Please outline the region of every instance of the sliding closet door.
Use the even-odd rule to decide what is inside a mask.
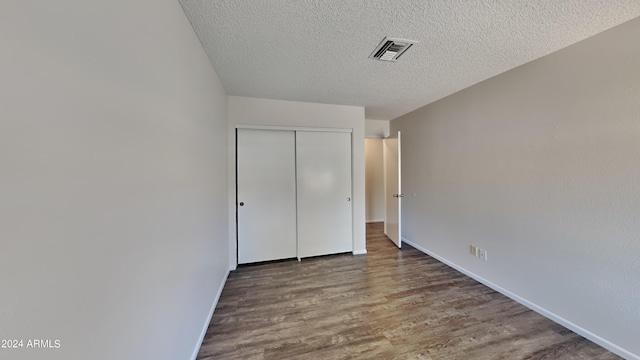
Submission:
[[[327,132],[315,132],[297,131],[296,136],[296,144],[298,227],[298,257],[305,257],[345,252],[351,252],[353,248],[352,241],[351,163],[351,133]]]
[[[238,235],[238,264],[296,257],[296,206],[295,131],[280,131],[245,129],[237,129],[237,197]]]

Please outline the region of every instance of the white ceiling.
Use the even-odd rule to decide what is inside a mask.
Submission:
[[[180,0],[183,8],[229,95],[336,104],[364,106],[367,119],[390,120],[481,81],[567,46],[640,15],[640,0],[313,0]],[[385,36],[413,39],[421,42],[407,51],[396,63],[377,61],[367,57]]]

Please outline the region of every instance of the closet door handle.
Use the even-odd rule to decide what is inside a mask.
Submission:
[[[241,206],[244,206],[244,202],[241,202],[240,201],[239,206],[243,207]]]
[[[346,202],[348,202],[352,201],[351,200],[350,196],[349,198],[348,196],[346,200],[348,201]]]

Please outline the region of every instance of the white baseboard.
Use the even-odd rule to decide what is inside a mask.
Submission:
[[[211,321],[214,312],[216,307],[219,300],[225,284],[226,284],[227,279],[230,272],[228,269],[219,288],[211,308],[209,312],[208,317],[205,323],[198,342],[195,348],[191,358],[192,360],[196,359],[201,346]]]
[[[354,256],[355,255],[362,255],[367,254],[367,250],[365,249],[363,250],[355,250],[352,252]]]
[[[534,311],[559,324],[588,339],[618,355],[628,360],[640,360],[640,355],[634,354],[587,330],[571,322],[540,306],[505,289],[446,259],[416,244],[405,238],[402,238],[402,241],[426,254],[451,267],[483,284],[504,295]]]
[[[380,222],[384,222],[384,219],[374,219],[372,220],[366,220],[366,223],[373,223]]]

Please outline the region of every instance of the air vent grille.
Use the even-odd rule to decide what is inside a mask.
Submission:
[[[369,58],[384,61],[394,62],[412,46],[412,45],[417,43],[418,41],[413,40],[401,39],[397,38],[385,37],[370,55]]]

